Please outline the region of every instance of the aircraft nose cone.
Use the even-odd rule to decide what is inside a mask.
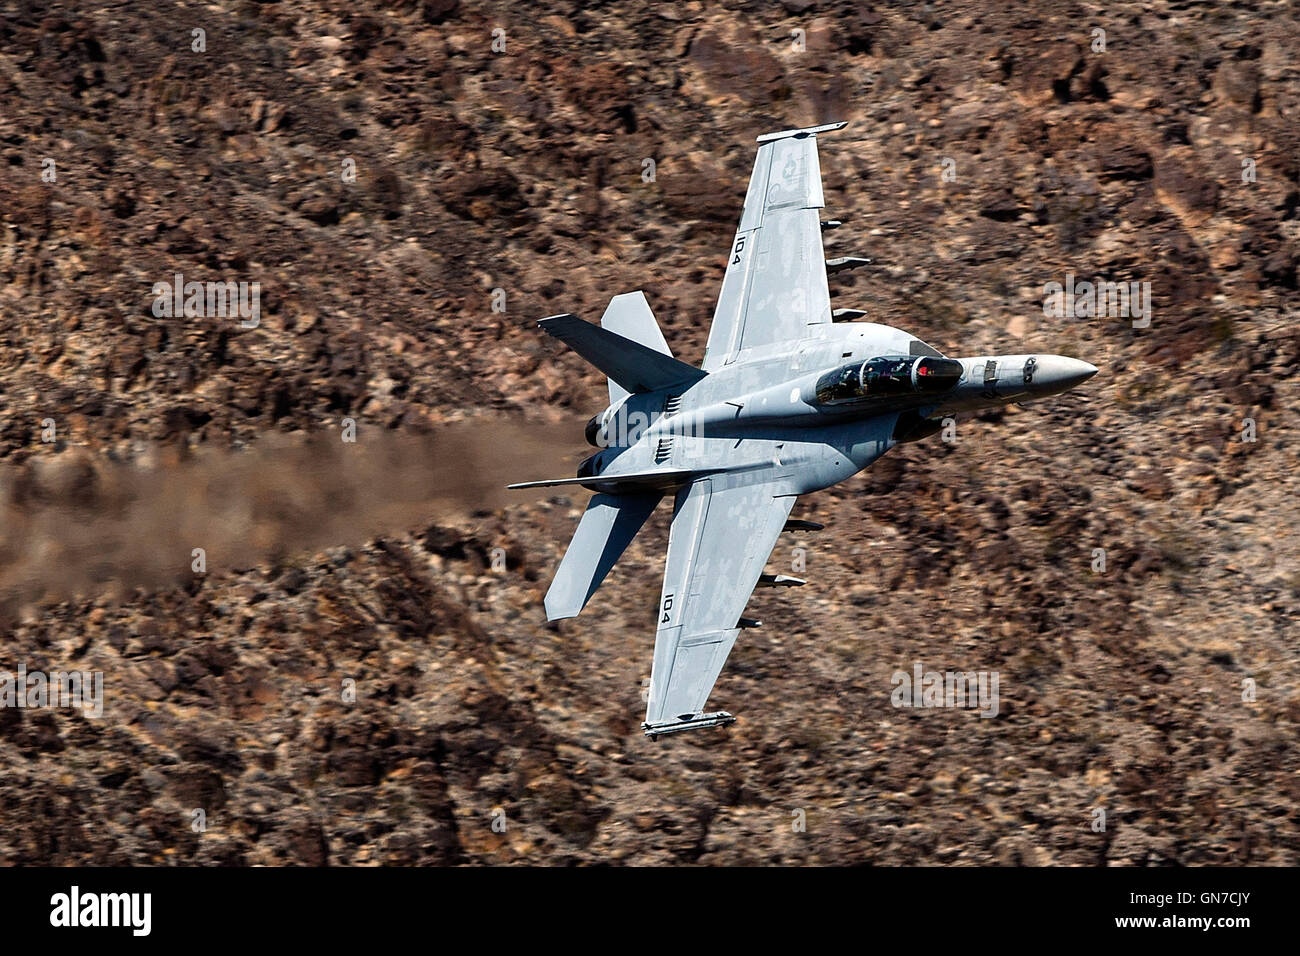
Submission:
[[[1091,364],[1071,357],[1054,356],[1042,356],[1037,359],[1037,368],[1033,375],[1031,389],[1040,393],[1055,394],[1069,390],[1088,380],[1098,372],[1098,368]]]
[[[1073,387],[1080,384],[1094,376],[1098,371],[1097,367],[1081,360],[1066,358],[1064,367],[1060,373],[1060,379],[1063,383],[1067,383],[1067,387]]]

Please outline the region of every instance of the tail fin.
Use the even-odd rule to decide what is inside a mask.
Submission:
[[[642,291],[637,291],[618,295],[612,298],[601,320],[601,327],[670,357],[672,354]],[[611,405],[621,400],[627,393],[611,379],[609,383]]]
[[[654,317],[643,292],[637,291],[618,295],[612,298],[601,320],[601,327],[672,358],[672,353]],[[610,404],[616,404],[629,393],[611,378],[608,383]]]
[[[616,495],[598,494],[591,499],[545,598],[545,607],[549,621],[576,616],[580,612],[661,500],[661,492]]]
[[[615,404],[631,393],[656,390],[682,383],[697,381],[707,375],[704,371],[674,359],[642,293],[634,292],[614,297],[603,316],[600,328],[569,314],[550,317],[539,321],[540,328],[567,344],[608,376],[610,403]]]

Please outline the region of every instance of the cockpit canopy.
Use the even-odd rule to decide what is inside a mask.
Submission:
[[[940,357],[882,356],[859,363],[851,363],[824,375],[817,381],[816,394],[819,404],[831,404],[878,399],[921,393],[940,393],[955,386],[964,372],[960,362]]]

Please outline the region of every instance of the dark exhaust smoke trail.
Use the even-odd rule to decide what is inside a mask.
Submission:
[[[147,467],[106,462],[77,448],[0,471],[0,620],[28,604],[146,588],[166,587],[191,580],[192,550],[204,548],[208,574],[284,561],[330,547],[360,544],[375,535],[415,530],[439,519],[453,520],[527,499],[526,494],[504,490],[507,482],[573,474],[580,451],[573,424],[541,424],[492,420],[442,426],[426,437],[363,429],[355,443],[343,443],[337,433],[306,438],[271,434],[246,451],[201,450],[183,460]]]

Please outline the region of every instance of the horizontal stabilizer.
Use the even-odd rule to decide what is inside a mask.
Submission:
[[[668,355],[616,333],[587,322],[572,314],[564,314],[541,319],[538,324],[544,331],[562,341],[629,393],[647,392],[695,382],[704,377],[706,372],[677,360]]]
[[[613,495],[599,493],[591,499],[545,598],[545,606],[548,622],[573,617],[580,612],[661,500],[662,495],[656,492],[641,494]]]
[[[849,321],[853,321],[864,317],[868,314],[865,310],[848,308],[836,308],[831,315],[834,322]]]

